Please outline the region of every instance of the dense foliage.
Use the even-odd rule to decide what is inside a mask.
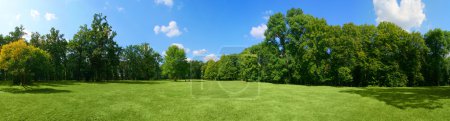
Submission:
[[[43,63],[49,63],[49,67],[44,71],[39,71],[29,75],[34,75],[35,80],[80,80],[93,81],[121,79],[145,80],[167,78],[174,80],[192,78],[200,78],[214,80],[238,80],[309,85],[358,86],[386,86],[390,87],[405,86],[437,86],[450,84],[450,59],[447,55],[450,51],[450,32],[439,29],[431,30],[423,35],[418,32],[409,32],[390,22],[382,22],[377,25],[356,25],[352,23],[348,23],[341,26],[327,24],[326,20],[306,14],[300,9],[289,9],[286,15],[279,13],[274,14],[268,19],[264,42],[246,48],[243,52],[236,54],[222,55],[219,60],[209,60],[205,62],[187,59],[184,49],[170,45],[163,58],[146,43],[139,45],[130,45],[124,48],[119,47],[114,38],[116,34],[108,23],[105,16],[101,14],[95,14],[91,26],[83,25],[71,40],[67,41],[55,28],[50,29],[50,33],[42,36],[38,33],[33,33],[29,42],[32,48],[37,47],[44,57],[47,52],[51,59],[42,59]],[[24,28],[20,26],[6,36],[0,35],[0,46],[4,45],[19,40],[24,34]],[[17,73],[12,73],[10,67],[2,62],[1,78],[5,80],[10,79],[9,75],[17,77]],[[18,62],[29,62],[24,58],[18,58]],[[28,47],[25,41],[21,41],[23,47]],[[5,49],[2,53],[7,53]]]
[[[169,76],[167,77],[176,81],[179,79],[185,79],[188,77],[189,69],[188,70],[189,67],[184,49],[177,47],[179,46],[171,45],[165,53],[164,59],[164,63],[162,65],[162,72],[163,74]]]
[[[220,67],[234,67],[228,64],[229,57],[234,55],[225,55],[217,62],[207,62],[207,66],[204,72],[204,79],[234,79],[236,78],[249,81],[259,81],[277,83],[286,83],[310,85],[360,86],[387,86],[391,87],[404,86],[418,86],[449,85],[449,64],[447,56],[450,51],[450,32],[438,29],[431,30],[424,35],[417,32],[407,32],[393,23],[385,22],[381,22],[378,26],[368,25],[357,25],[350,23],[339,26],[328,25],[326,21],[303,13],[302,9],[290,9],[285,16],[281,13],[277,13],[271,16],[267,24],[268,28],[265,33],[265,40],[261,43],[250,47],[239,54],[238,65],[239,76],[230,77],[227,75],[222,74]],[[231,68],[231,72],[236,73]]]
[[[32,84],[33,79],[35,81],[46,78],[50,74],[48,70],[50,66],[50,56],[47,52],[33,46],[28,45],[23,39],[19,39],[19,40],[11,42],[5,45],[3,45],[0,54],[0,69],[2,69],[12,77],[7,78],[12,80],[14,84],[25,86]]]

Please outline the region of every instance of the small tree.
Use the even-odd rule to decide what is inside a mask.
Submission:
[[[174,79],[174,81],[178,81],[177,80],[185,77],[189,71],[188,68],[188,63],[187,63],[185,51],[181,48],[178,47],[174,45],[171,45],[166,52],[164,63],[162,66],[163,71],[162,72],[163,74],[168,76],[170,79]]]
[[[32,84],[32,79],[37,80],[39,76],[46,75],[45,71],[46,73],[50,64],[50,55],[46,52],[33,46],[28,46],[23,39],[19,39],[18,41],[12,42],[3,46],[0,52],[0,68],[4,70],[13,77],[12,80],[14,84],[20,85],[25,87],[28,85]]]

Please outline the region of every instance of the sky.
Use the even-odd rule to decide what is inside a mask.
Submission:
[[[22,25],[26,28],[26,32],[38,32],[42,34],[47,34],[52,26],[62,32],[69,41],[82,25],[91,23],[95,13],[101,13],[107,17],[108,22],[118,34],[114,40],[122,47],[135,44],[148,43],[157,51],[162,54],[171,44],[184,48],[189,59],[205,60],[210,59],[216,59],[222,54],[239,52],[245,48],[261,42],[264,38],[263,31],[267,28],[266,23],[270,15],[279,12],[283,13],[292,8],[301,8],[307,14],[326,19],[329,25],[341,25],[351,22],[358,24],[377,24],[382,21],[389,21],[395,23],[408,31],[418,31],[424,33],[433,28],[439,28],[450,31],[450,0],[445,0],[0,0],[0,34],[6,34],[11,31],[17,26]]]

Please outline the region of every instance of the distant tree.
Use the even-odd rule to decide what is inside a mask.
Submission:
[[[23,38],[18,40],[2,46],[2,50],[0,53],[0,68],[5,70],[12,76],[13,84],[21,85],[25,87],[31,84],[33,79],[37,79],[43,72],[48,72],[47,70],[50,64],[51,59],[49,54],[43,50],[36,48],[37,47],[27,45]]]
[[[218,74],[217,76],[218,69],[217,62],[216,62],[213,60],[208,60],[205,64],[204,73],[203,71],[203,76],[202,78],[204,79],[217,80]]]
[[[184,49],[177,47],[179,46],[171,45],[165,53],[166,54],[164,57],[164,62],[162,66],[162,73],[175,81],[176,81],[179,79],[185,79],[187,74],[189,73],[187,60],[185,51],[184,50]]]
[[[239,77],[240,70],[239,65],[240,67],[239,60],[239,56],[236,54],[232,54],[230,55],[222,55],[219,61],[217,62],[218,66],[218,78],[221,80],[237,80]]]
[[[201,61],[195,60],[190,60],[192,61],[188,61],[189,69],[189,75],[188,73],[189,78],[194,79],[201,79],[202,77],[202,68],[204,65],[205,64]]]
[[[137,79],[141,80],[158,79],[160,72],[159,63],[161,62],[161,58],[159,54],[150,47],[148,43],[143,43],[145,44],[137,45],[130,45],[125,48],[120,55],[121,57],[120,71],[122,79],[130,79],[137,80]]]
[[[9,35],[4,37],[3,40],[4,38],[4,43],[2,44],[6,44],[11,42],[16,41],[20,39],[22,39],[23,36],[27,34],[26,32],[25,34],[25,28],[21,25],[16,27],[15,26],[15,30],[11,32],[9,32]]]
[[[260,68],[259,58],[257,54],[257,45],[256,47],[255,45],[245,49],[239,56],[240,76],[241,79],[245,81],[260,81]]]

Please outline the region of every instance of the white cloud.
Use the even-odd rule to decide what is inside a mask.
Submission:
[[[160,30],[160,26],[158,25],[156,26],[155,26],[153,30],[155,34],[159,34]]]
[[[190,62],[190,61],[194,60],[190,58],[186,58],[186,61]]]
[[[199,50],[194,50],[193,53],[194,56],[197,56],[205,54],[207,51],[206,49],[203,49]]]
[[[170,21],[168,26],[158,25],[155,26],[153,30],[155,34],[164,33],[165,33],[167,37],[171,38],[173,37],[180,36],[182,33],[179,29],[176,22],[174,21]]]
[[[218,59],[218,57],[214,54],[208,54],[208,55],[204,57],[204,61],[207,61],[212,60],[217,61]]]
[[[426,16],[424,13],[425,4],[420,0],[401,0],[400,5],[398,4],[397,0],[373,0],[374,7],[377,17],[376,21],[379,23],[379,22],[386,21],[392,22],[398,25],[404,29],[409,30],[413,28],[420,28],[423,22],[426,18]]]
[[[15,17],[16,20],[20,20],[21,18],[21,14],[17,14]]]
[[[34,19],[38,18],[40,15],[40,13],[36,10],[30,10],[30,16]]]
[[[171,46],[174,45],[181,49],[184,49],[187,54],[188,52],[189,54],[190,50],[189,48],[185,48],[182,44],[178,43],[172,43]]]
[[[251,31],[250,32],[251,35],[255,38],[259,39],[263,39],[265,38],[264,33],[267,29],[267,26],[264,24],[262,24],[256,27],[252,27]]]
[[[26,34],[22,35],[22,39],[23,38],[27,41],[29,41],[31,38],[31,34],[33,33],[27,30],[24,30],[24,33]]]
[[[118,6],[117,11],[121,12],[125,9],[123,7],[119,7]]]
[[[50,21],[58,18],[56,16],[54,13],[48,13],[48,11],[45,15],[45,19],[48,21]]]
[[[173,0],[154,0],[155,3],[159,5],[159,4],[163,4],[169,7],[172,7],[173,5]]]

